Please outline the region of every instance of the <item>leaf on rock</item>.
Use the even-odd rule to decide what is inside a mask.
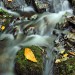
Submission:
[[[12,2],[12,0],[8,0],[8,2]]]
[[[67,53],[63,55],[63,57],[67,57],[69,55]]]
[[[1,26],[1,30],[4,30],[5,28],[5,26]]]
[[[34,54],[30,48],[25,48],[24,54],[27,59],[33,62],[37,62],[37,61]]]
[[[60,63],[62,61],[60,59],[56,59],[55,63]]]
[[[63,57],[61,60],[62,62],[68,60],[70,58],[68,57]]]
[[[74,52],[70,52],[68,53],[75,56],[75,53]]]
[[[62,54],[66,51],[64,49],[59,52]]]

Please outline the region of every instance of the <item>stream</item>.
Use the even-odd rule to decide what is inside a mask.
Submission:
[[[54,54],[54,41],[59,37],[55,35],[54,36],[53,31],[56,30],[56,32],[57,34],[57,30],[60,36],[60,32],[62,31],[58,30],[55,29],[55,28],[56,24],[60,22],[60,24],[63,20],[64,22],[65,16],[64,16],[66,13],[66,16],[72,16],[73,14],[72,10],[69,6],[69,4],[68,0],[47,0],[52,3],[52,6],[53,14],[51,10],[51,12],[46,12],[37,16],[39,17],[37,19],[32,21],[28,21],[27,24],[28,26],[32,24],[33,25],[35,26],[36,34],[32,34],[27,36],[23,34],[23,33],[19,28],[19,31],[17,35],[17,36],[16,40],[13,35],[8,33],[4,33],[0,35],[0,75],[15,75],[14,72],[13,67],[14,69],[14,61],[16,54],[21,48],[22,47],[34,45],[39,46],[44,46],[46,47],[47,55],[48,58],[45,58],[45,62],[44,66],[43,75],[53,75],[53,69],[54,59],[55,59],[57,54]],[[24,0],[16,0],[19,5],[23,4],[24,6]]]

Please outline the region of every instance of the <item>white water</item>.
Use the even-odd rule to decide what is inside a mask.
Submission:
[[[36,24],[36,28],[37,34],[35,35],[25,36],[22,34],[17,34],[20,36],[16,39],[14,39],[14,37],[12,35],[8,34],[4,34],[0,36],[0,40],[7,38],[7,41],[4,41],[5,46],[3,44],[4,48],[2,50],[1,48],[0,54],[1,52],[0,59],[0,69],[1,67],[0,75],[14,75],[13,69],[14,65],[14,61],[17,51],[19,51],[21,46],[35,45],[39,46],[43,46],[47,47],[47,53],[48,59],[45,58],[46,61],[44,65],[45,68],[43,72],[43,75],[53,75],[53,64],[55,56],[53,54],[53,50],[52,52],[54,45],[54,40],[55,40],[57,36],[53,35],[52,33],[56,24],[56,23],[60,22],[65,19],[65,16],[64,16],[62,16],[66,14],[67,11],[67,15],[66,16],[68,16],[72,15],[72,10],[66,10],[69,9],[68,1],[66,0],[61,0],[63,1],[59,0],[51,0],[49,1],[53,1],[53,7],[55,11],[55,12],[59,12],[57,13],[46,13],[39,15],[39,17],[36,21],[32,21],[31,23],[33,26],[34,22]],[[3,41],[0,41],[2,43]],[[32,40],[27,40],[30,39]],[[66,7],[65,5],[66,3]],[[64,10],[66,11],[63,11]]]
[[[49,32],[53,31],[51,30],[54,29],[54,27],[51,27],[56,25],[55,24],[58,22],[61,22],[64,18],[61,16],[64,15],[66,11],[72,14],[73,13],[71,9],[70,11],[69,3],[68,0],[49,0],[51,2],[52,1],[53,5],[53,9],[55,13],[50,16],[49,18],[48,16],[49,19],[48,20],[49,24],[52,25],[52,26],[50,26],[52,29],[50,29],[51,31]],[[57,38],[53,36],[54,40],[51,41],[50,46],[47,51],[47,54],[49,58],[50,59],[46,60],[45,71],[44,69],[43,75],[53,75],[53,64],[55,57],[52,53],[52,51],[54,47],[54,43],[52,42]],[[69,15],[72,16],[70,14],[66,15],[69,16]],[[49,36],[52,37],[52,35]],[[51,20],[50,18],[51,17]],[[61,18],[62,18],[62,19],[61,20]],[[43,26],[42,25],[42,27],[43,27]],[[59,32],[60,34],[60,31]],[[51,47],[52,47],[52,48],[51,49]]]
[[[69,3],[68,0],[47,0],[53,4],[53,8],[54,12],[57,12],[55,13],[62,11],[70,9]]]

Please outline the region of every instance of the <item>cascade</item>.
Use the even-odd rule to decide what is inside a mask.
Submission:
[[[53,75],[53,64],[55,57],[53,54],[54,40],[56,39],[56,35],[55,37],[52,33],[56,24],[57,23],[64,19],[62,16],[67,12],[69,13],[68,16],[71,15],[72,15],[72,11],[69,6],[69,2],[66,0],[48,0],[48,1],[53,3],[52,6],[55,13],[46,13],[42,14],[39,18],[33,21],[31,21],[27,24],[29,25],[30,24],[34,25],[32,24],[36,24],[36,30],[37,34],[35,36],[34,34],[29,36],[23,36],[23,34],[19,33],[20,36],[19,39],[15,40],[12,34],[8,34],[2,33],[4,34],[0,35],[0,73],[1,71],[0,75],[14,75],[13,69],[14,67],[14,60],[17,52],[22,48],[19,47],[24,46],[32,45],[41,46],[45,46],[47,47],[46,52],[47,50],[47,55],[48,59],[45,58],[46,61],[44,65],[45,69],[43,71],[43,75]],[[21,1],[25,1],[23,0],[16,0],[19,5],[21,5],[22,2],[23,5],[23,2]],[[5,39],[4,41],[2,40]],[[22,36],[24,37],[21,37]]]

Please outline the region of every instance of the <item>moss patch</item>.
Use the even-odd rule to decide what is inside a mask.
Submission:
[[[26,57],[24,55],[24,48],[17,53],[15,61],[16,62],[15,65],[15,70],[17,74],[18,75],[42,75],[43,65],[43,60],[42,51],[39,47],[35,46],[29,46],[31,47],[27,47],[25,48],[30,48],[33,52],[38,62],[36,63],[30,61],[26,59]]]
[[[58,64],[55,64],[54,67],[56,67],[54,71],[54,75],[75,75],[75,57],[69,59],[68,60]]]

